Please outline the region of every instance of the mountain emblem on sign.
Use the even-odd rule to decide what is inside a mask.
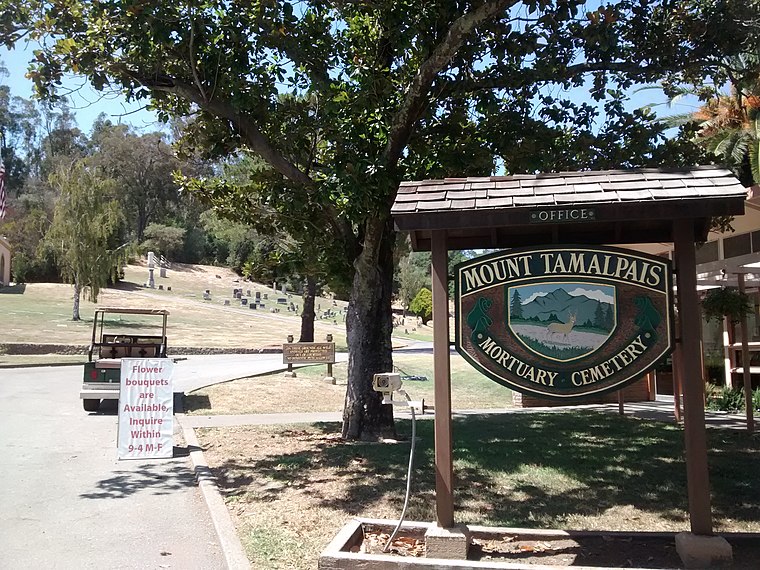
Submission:
[[[605,344],[617,327],[616,296],[616,286],[574,282],[545,282],[538,284],[507,287],[507,325],[513,336],[527,349],[547,359],[563,362],[575,360],[592,354]]]

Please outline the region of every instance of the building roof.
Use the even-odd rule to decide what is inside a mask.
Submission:
[[[398,230],[411,232],[414,249],[429,249],[430,231],[446,229],[451,249],[506,247],[553,243],[624,243],[672,241],[672,220],[678,218],[694,218],[697,239],[705,239],[711,216],[742,214],[747,191],[729,170],[708,166],[686,169],[643,169],[555,173],[501,177],[467,178],[402,182],[391,211]],[[571,219],[569,210],[584,210]]]

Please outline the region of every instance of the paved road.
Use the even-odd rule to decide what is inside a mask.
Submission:
[[[284,369],[282,353],[274,354],[250,354],[208,355],[177,357],[183,359],[178,361],[175,366],[174,379],[174,392],[190,392],[206,386],[229,380],[276,371]],[[336,361],[342,362],[347,360],[347,353],[336,353]]]
[[[91,415],[84,412],[78,394],[81,378],[81,367],[0,370],[0,509],[0,569],[138,568],[217,569],[226,567],[208,512],[195,483],[193,470],[186,455],[166,460],[116,461],[117,416],[114,411]]]
[[[0,369],[0,506],[0,569],[53,568],[149,568],[214,569],[226,567],[214,529],[195,482],[194,473],[184,447],[175,448],[175,459],[119,462],[116,458],[117,417],[114,402],[103,405],[101,414],[85,414],[78,396],[82,372],[82,366]],[[190,356],[175,365],[174,391],[188,392],[207,385],[284,368],[281,354]],[[347,355],[338,355],[338,360],[345,360]],[[176,432],[175,443],[182,443]]]

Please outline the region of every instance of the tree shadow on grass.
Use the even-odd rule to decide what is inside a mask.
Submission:
[[[24,294],[26,288],[26,284],[22,283],[9,286],[4,286],[0,285],[0,294]]]
[[[211,403],[208,395],[191,393],[184,395],[183,404],[186,413],[191,413],[200,410],[211,410]]]
[[[336,423],[314,424],[308,433],[304,430],[285,430],[279,436],[301,438],[304,447],[296,451],[247,460],[238,458],[228,461],[214,469],[223,493],[232,496],[251,492],[259,501],[276,501],[284,490],[303,492],[323,505],[356,514],[385,499],[388,494],[396,495],[403,499],[409,449],[409,442],[392,443],[344,442],[335,435]],[[432,440],[429,445],[419,445],[416,454],[421,464],[428,465],[432,460]],[[338,481],[344,490],[336,498],[325,485]],[[425,487],[429,487],[433,478],[426,475]]]
[[[497,416],[486,421],[458,422],[454,426],[456,446],[454,453],[462,480],[477,480],[485,475],[486,484],[475,492],[465,486],[456,491],[461,502],[474,501],[493,505],[492,517],[509,526],[535,526],[536,521],[557,525],[573,515],[595,515],[613,507],[632,505],[638,509],[676,523],[683,521],[683,512],[688,510],[685,462],[683,458],[683,431],[671,425],[591,412]],[[727,433],[710,431],[709,461],[713,494],[713,512],[718,516],[748,522],[757,521],[760,514],[760,482],[754,475],[751,465],[760,459],[760,440],[738,432]],[[519,475],[506,480],[499,473]],[[742,498],[742,505],[735,504],[738,497]],[[552,472],[561,476],[554,480]]]
[[[674,523],[685,523],[683,513],[688,510],[682,430],[676,426],[593,412],[542,413],[462,418],[453,423],[457,512],[467,511],[480,522],[505,526],[560,527],[573,515],[594,516],[610,508],[630,505]],[[370,510],[378,502],[392,496],[403,500],[409,446],[344,441],[327,436],[310,441],[295,430],[285,437],[304,437],[302,450],[246,460],[233,459],[215,469],[228,493],[238,494],[254,484],[256,499],[274,501],[287,486],[320,499],[322,505],[354,514]],[[760,521],[760,479],[754,475],[760,456],[760,437],[737,432],[710,430],[710,470],[713,493],[713,510],[717,518],[723,517],[745,522]],[[423,499],[434,492],[433,422],[419,422],[411,512],[431,512]],[[344,492],[338,497],[326,495],[319,487],[323,482],[340,480]],[[396,421],[400,433],[409,433],[409,421]],[[316,427],[319,434],[334,426]]]
[[[146,289],[147,288],[139,284],[127,281],[119,281],[111,285],[110,289],[125,291],[137,291]],[[147,275],[146,278],[147,281]]]

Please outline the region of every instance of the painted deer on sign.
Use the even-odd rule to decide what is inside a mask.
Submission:
[[[547,327],[547,340],[555,334],[559,334],[563,335],[563,340],[567,340],[569,334],[573,328],[577,318],[575,313],[570,313],[567,322],[563,323],[550,323]]]

